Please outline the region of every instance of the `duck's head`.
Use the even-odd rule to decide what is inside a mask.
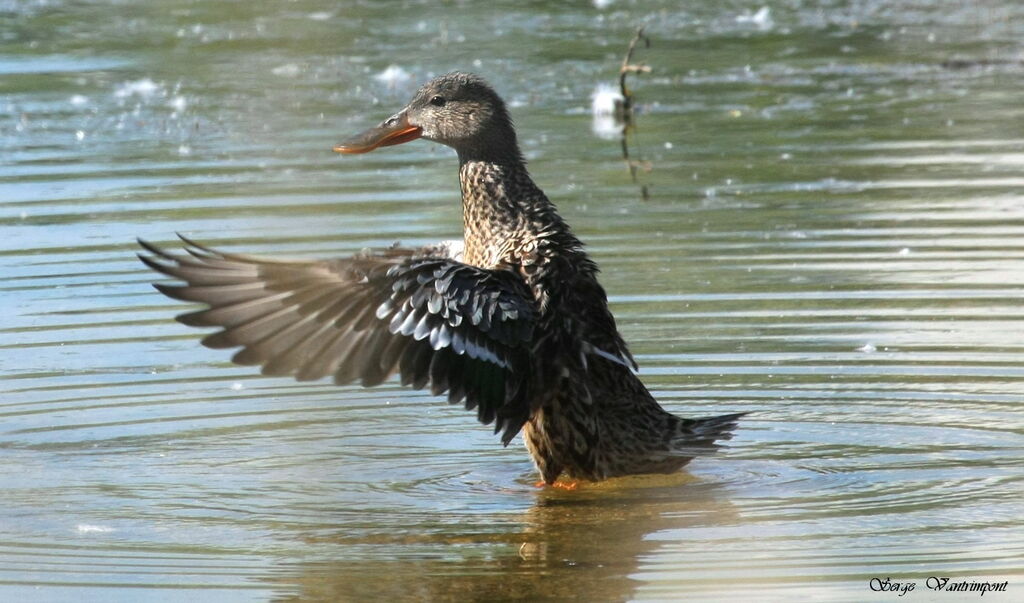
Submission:
[[[462,159],[487,159],[520,158],[515,133],[504,102],[482,78],[474,74],[454,72],[433,79],[421,87],[407,106],[378,125],[352,137],[335,146],[334,151],[347,154],[366,153],[379,147],[401,144],[421,137],[456,149]]]

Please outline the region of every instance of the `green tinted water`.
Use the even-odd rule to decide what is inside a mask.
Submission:
[[[82,3],[0,2],[0,415],[0,593],[5,600],[364,600],[374,597],[432,600],[757,598],[884,599],[868,582],[875,577],[918,583],[905,599],[926,600],[928,575],[1010,580],[1009,601],[1024,589],[1021,402],[1024,391],[1024,68],[1021,61],[1024,10],[1013,3],[786,3],[755,19],[759,6],[732,2],[571,4],[513,3],[164,2]],[[506,450],[466,412],[391,383],[373,390],[264,378],[198,345],[196,333],[170,320],[184,308],[151,290],[152,275],[134,257],[136,236],[167,243],[177,230],[214,246],[266,255],[333,256],[375,246],[455,238],[460,224],[455,160],[451,151],[423,141],[356,158],[332,155],[331,145],[392,113],[428,77],[456,68],[486,75],[510,103],[533,174],[598,259],[618,322],[656,396],[674,413],[692,416],[751,409],[729,450],[668,478],[625,480],[571,492],[538,491],[531,463],[517,440]],[[599,83],[613,83],[627,40],[646,21],[653,46],[637,53],[654,71],[633,81],[642,108],[629,151],[651,169],[632,182],[617,141],[594,134],[589,98]],[[378,78],[393,64],[409,77]]]

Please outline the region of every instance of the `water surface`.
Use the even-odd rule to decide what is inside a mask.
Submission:
[[[0,2],[0,415],[0,596],[36,601],[453,599],[669,600],[684,597],[855,600],[894,598],[869,590],[872,577],[918,583],[904,600],[957,597],[925,590],[928,576],[1009,581],[1008,601],[1024,590],[1024,418],[1024,64],[1024,9],[1012,3],[783,2],[758,17],[758,4],[666,2],[492,3],[184,2],[49,2]],[[457,68],[485,74],[510,103],[532,172],[600,262],[612,307],[654,394],[672,411],[687,417],[750,409],[730,449],[674,476],[620,480],[571,492],[540,490],[518,438],[507,450],[469,414],[392,382],[371,390],[263,377],[198,344],[198,333],[171,320],[185,308],[152,290],[153,275],[135,259],[135,236],[170,244],[176,231],[221,248],[269,255],[334,256],[400,241],[414,245],[459,236],[457,175],[452,151],[423,141],[359,157],[334,156],[332,144],[392,113],[427,77]],[[589,97],[599,83],[611,83],[635,25],[646,22],[653,46],[636,54],[654,70],[632,81],[641,109],[628,146],[643,167],[634,183],[621,157],[620,142],[594,133]]]

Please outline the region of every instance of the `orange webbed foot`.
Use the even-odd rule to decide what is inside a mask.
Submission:
[[[542,480],[535,483],[535,487],[541,487],[550,486],[550,487],[567,491],[572,491],[579,488],[579,483],[575,481],[556,481],[550,484]]]

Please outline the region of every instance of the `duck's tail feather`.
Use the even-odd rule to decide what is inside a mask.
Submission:
[[[738,420],[750,412],[740,412],[716,416],[693,419],[679,418],[674,432],[670,437],[670,444],[673,454],[687,456],[696,456],[709,454],[723,447],[719,442],[731,439],[733,435],[732,431],[737,427]]]

